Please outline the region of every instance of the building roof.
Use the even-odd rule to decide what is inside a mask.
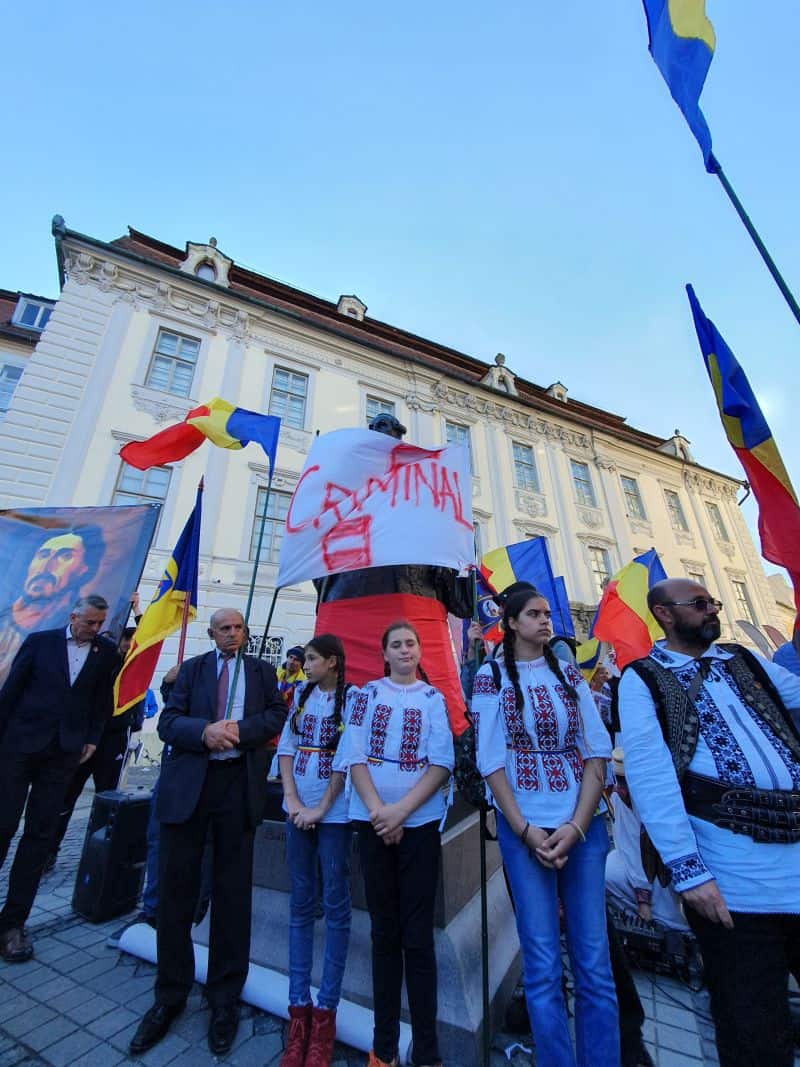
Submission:
[[[21,296],[40,303],[45,303],[54,306],[55,302],[52,298],[39,296],[34,294],[12,291],[0,288],[0,337],[5,337],[27,345],[34,348],[41,334],[41,331],[13,323],[12,319],[18,303]]]
[[[571,398],[566,402],[550,395],[545,387],[516,376],[517,397],[512,397],[484,385],[483,381],[492,365],[452,348],[367,316],[357,319],[342,314],[334,303],[232,262],[228,276],[228,285],[223,288],[212,281],[193,276],[194,283],[237,295],[247,301],[358,343],[424,366],[470,385],[485,389],[488,398],[515,401],[540,413],[571,423],[584,430],[596,430],[651,451],[660,450],[670,440],[630,426],[625,417]],[[175,247],[130,227],[127,234],[110,242],[104,242],[67,229],[59,216],[54,223],[58,257],[61,263],[60,241],[65,238],[72,238],[126,257],[187,276],[179,269],[187,257],[187,250]]]

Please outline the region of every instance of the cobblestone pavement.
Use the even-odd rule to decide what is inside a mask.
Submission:
[[[141,1015],[151,1005],[154,967],[107,946],[107,938],[124,923],[124,919],[96,925],[81,919],[70,910],[73,887],[92,799],[88,788],[79,802],[54,871],[43,879],[28,926],[35,943],[35,960],[23,965],[0,964],[0,1067],[22,1064],[47,1064],[56,1067],[108,1067],[129,1061],[126,1049]],[[702,1067],[716,1062],[705,994],[694,994],[677,981],[640,972],[635,976],[646,1014],[644,1036],[657,1067]],[[173,1026],[168,1036],[138,1061],[151,1067],[195,1067],[222,1063],[245,1067],[277,1067],[282,1049],[284,1021],[245,1005],[235,1046],[225,1059],[213,1058],[206,1045],[208,1014],[196,985],[185,1012]],[[527,1051],[531,1040],[500,1033],[493,1036],[492,1067],[529,1067],[535,1061]],[[365,1055],[339,1045],[334,1067],[363,1067]],[[137,769],[128,786],[150,784],[152,772]],[[0,894],[5,897],[8,862],[0,875]],[[511,1052],[514,1042],[524,1046]],[[473,1067],[469,1065],[446,1064],[450,1067]]]

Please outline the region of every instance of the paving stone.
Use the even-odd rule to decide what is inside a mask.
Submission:
[[[30,992],[33,997],[40,1001],[45,1003],[62,993],[75,988],[75,983],[65,975],[59,975],[59,976],[33,988]]]
[[[70,953],[52,962],[51,967],[60,973],[71,977],[74,971],[79,969],[85,965],[89,965],[95,962],[95,957],[84,951],[71,946]]]
[[[87,1053],[73,1061],[70,1067],[113,1067],[128,1059],[125,1055],[105,1043],[100,1043]]]
[[[663,1022],[687,1031],[691,1033],[697,1033],[697,1018],[692,1010],[656,1000],[656,1018],[659,1023]]]
[[[658,1023],[656,1027],[657,1041],[660,1050],[666,1049],[699,1058],[703,1055],[699,1036],[694,1032],[689,1033],[676,1027]]]
[[[220,1060],[211,1053],[207,1046],[199,1045],[191,1045],[188,1049],[170,1062],[169,1067],[212,1067],[221,1063],[230,1063],[229,1059]]]
[[[28,1033],[25,1037],[25,1044],[36,1052],[40,1052],[56,1042],[65,1038],[77,1030],[76,1024],[65,1017],[59,1016],[50,1022]]]
[[[29,1064],[38,1061],[30,1060],[28,1052],[23,1046],[16,1045],[5,1052],[0,1053],[0,1067],[15,1067],[15,1065],[23,1063]]]
[[[16,964],[17,970],[6,976],[6,980],[16,989],[22,992],[28,992],[36,987],[54,978],[58,979],[59,975],[47,966],[40,964],[29,964]]]
[[[77,1058],[98,1047],[100,1043],[96,1037],[84,1030],[79,1030],[64,1039],[50,1046],[42,1052],[42,1058],[54,1067],[70,1067]]]
[[[68,1016],[78,1023],[83,1026],[101,1017],[115,1008],[114,1002],[100,996],[92,995],[66,1012]]]
[[[82,984],[87,980],[94,977],[105,974],[116,967],[118,961],[112,957],[92,957],[87,954],[81,954],[85,956],[87,961],[77,966],[69,972],[73,981]]]
[[[227,1062],[238,1067],[263,1067],[281,1054],[283,1050],[283,1043],[278,1033],[260,1036],[251,1037],[232,1051],[226,1058]]]
[[[50,999],[47,1004],[62,1014],[66,1013],[71,1009],[85,1002],[92,994],[78,986],[75,987]]]
[[[152,997],[154,981],[152,976],[148,975],[137,977],[128,974],[123,981],[104,991],[105,995],[115,1002],[122,1004],[127,1004],[142,995],[146,994]]]
[[[15,1038],[21,1038],[30,1031],[49,1022],[56,1017],[56,1012],[44,1005],[38,1004],[29,1010],[16,1015],[6,1020],[2,1025],[4,1032]]]
[[[660,1048],[658,1052],[658,1067],[703,1067],[705,1061],[700,1057],[694,1057],[684,1053],[674,1052],[668,1049]]]
[[[36,1002],[26,995],[20,993],[6,999],[7,995],[0,999],[0,1026],[7,1019],[32,1009],[36,1006]]]
[[[163,1067],[191,1047],[188,1042],[175,1033],[169,1032],[165,1038],[141,1057],[140,1061],[149,1067]]]
[[[139,1016],[134,1012],[122,1007],[116,1006],[105,1015],[88,1023],[86,1029],[102,1039],[107,1040],[125,1028],[130,1028],[139,1021]]]
[[[36,946],[36,958],[43,963],[51,963],[71,954],[74,950],[73,947],[57,940],[56,938],[50,936],[45,944]]]

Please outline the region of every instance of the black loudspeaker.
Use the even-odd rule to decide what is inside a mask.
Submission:
[[[136,909],[145,871],[147,848],[146,835],[149,816],[151,792],[142,790],[135,793],[128,793],[115,790],[100,793],[95,797],[87,829],[72,900],[73,910],[90,921],[100,923]]]

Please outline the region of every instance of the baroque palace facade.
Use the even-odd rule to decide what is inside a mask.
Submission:
[[[245,603],[267,480],[266,458],[255,445],[234,453],[207,445],[171,468],[139,472],[122,463],[117,452],[126,441],[146,438],[217,394],[237,406],[277,414],[283,420],[251,627],[258,635],[270,607],[286,509],[315,433],[365,424],[376,411],[391,411],[408,427],[407,440],[429,447],[457,440],[470,449],[476,538],[481,552],[533,536],[546,536],[554,571],[565,576],[579,636],[584,636],[606,579],[634,556],[655,545],[669,575],[688,575],[706,584],[725,604],[723,637],[747,641],[735,619],[784,627],[767,579],[736,502],[743,483],[697,464],[679,432],[667,440],[629,426],[624,418],[572,398],[560,381],[543,388],[514,375],[500,355],[490,364],[368,317],[366,305],[355,295],[329,302],[238,266],[210,241],[179,249],[135,231],[109,243],[67,229],[57,215],[53,232],[62,290],[57,302],[5,293],[6,328],[0,324],[0,352],[13,365],[0,427],[0,507],[70,506],[160,501],[161,516],[140,589],[147,602],[194,502],[197,483],[205,475],[198,623],[189,628],[189,655],[206,648],[205,623],[216,606]],[[313,628],[315,593],[309,583],[280,592],[271,631],[286,646],[307,639]],[[36,318],[35,301],[48,309]],[[162,663],[175,653],[169,644]]]

